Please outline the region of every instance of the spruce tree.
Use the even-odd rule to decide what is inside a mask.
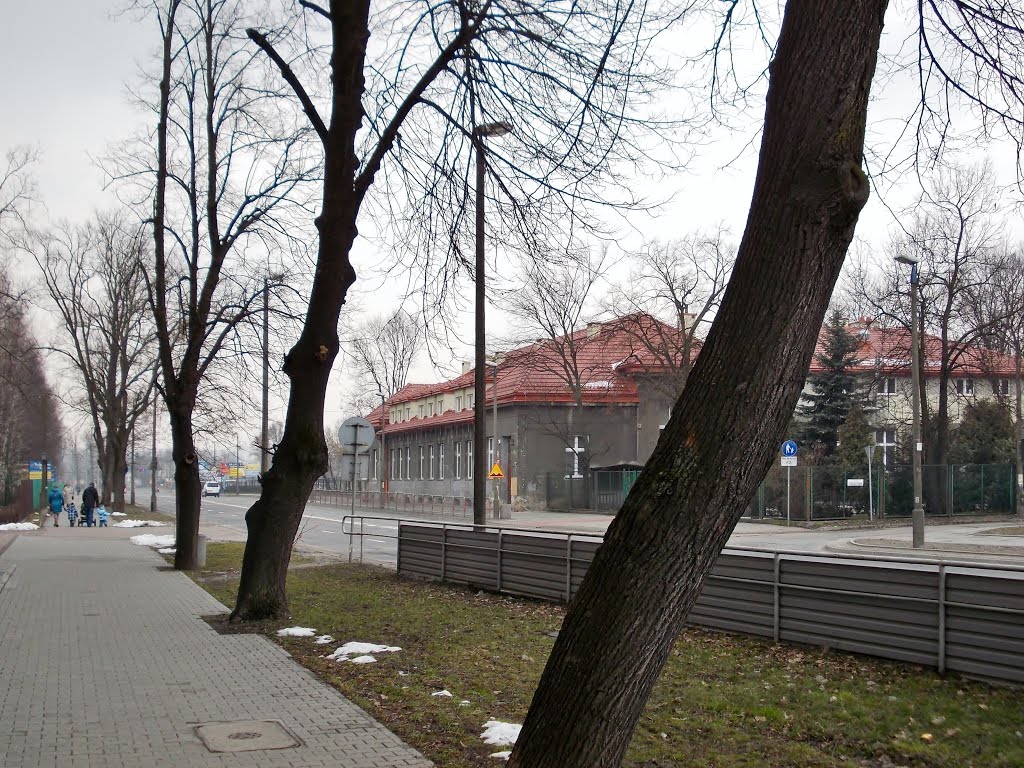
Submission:
[[[808,452],[813,451],[822,457],[825,463],[834,463],[837,459],[838,429],[845,422],[851,407],[862,405],[864,397],[858,390],[853,369],[861,362],[857,355],[859,339],[847,330],[847,320],[840,310],[833,310],[824,327],[822,352],[815,358],[822,370],[810,374],[808,378],[809,390],[802,395],[797,413],[803,422],[800,437],[801,442]]]

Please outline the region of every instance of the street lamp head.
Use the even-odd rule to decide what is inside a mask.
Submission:
[[[473,129],[473,134],[478,137],[493,137],[505,135],[512,131],[512,126],[509,122],[503,121],[498,121],[475,125]]]
[[[919,263],[919,258],[911,255],[905,254],[900,254],[893,258],[896,262],[912,266]]]

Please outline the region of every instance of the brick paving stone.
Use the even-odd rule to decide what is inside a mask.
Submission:
[[[305,768],[331,766],[342,768],[426,768],[432,764],[353,704],[292,660],[281,648],[260,635],[220,635],[199,617],[225,612],[224,606],[182,574],[164,569],[164,560],[147,548],[114,539],[22,536],[0,556],[0,572],[10,575],[0,591],[0,764],[7,768],[161,768],[174,765],[201,768]],[[301,741],[300,747],[235,753],[209,753],[193,729],[203,722],[277,719]]]

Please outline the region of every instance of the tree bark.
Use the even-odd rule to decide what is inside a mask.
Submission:
[[[291,383],[284,432],[263,482],[261,496],[246,514],[248,535],[236,604],[230,619],[236,621],[283,617],[288,613],[285,585],[292,544],[315,480],[328,470],[328,454],[323,427],[323,410],[331,367],[339,349],[338,324],[341,307],[356,276],[348,256],[357,234],[356,221],[360,200],[354,185],[359,164],[354,141],[363,118],[364,62],[366,53],[369,2],[332,3],[332,116],[324,140],[325,172],[321,215],[316,220],[319,236],[317,267],[302,333],[285,359],[284,370]]]
[[[176,497],[176,546],[174,566],[176,570],[193,570],[198,567],[197,554],[201,492],[198,459],[193,440],[191,417],[192,409],[178,404],[173,408],[169,402],[168,408],[172,437],[172,460],[175,468],[174,477]]]
[[[711,567],[772,461],[798,398],[832,291],[869,190],[861,167],[868,97],[887,0],[789,0],[770,74],[763,140],[754,194],[735,269],[717,318],[657,448],[612,525],[565,619],[509,763],[516,768],[593,768],[619,765],[650,692]]]

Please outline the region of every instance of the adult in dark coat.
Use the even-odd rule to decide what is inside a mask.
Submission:
[[[84,518],[88,527],[93,527],[94,511],[99,503],[99,495],[94,483],[90,482],[89,486],[82,492],[82,501]]]

